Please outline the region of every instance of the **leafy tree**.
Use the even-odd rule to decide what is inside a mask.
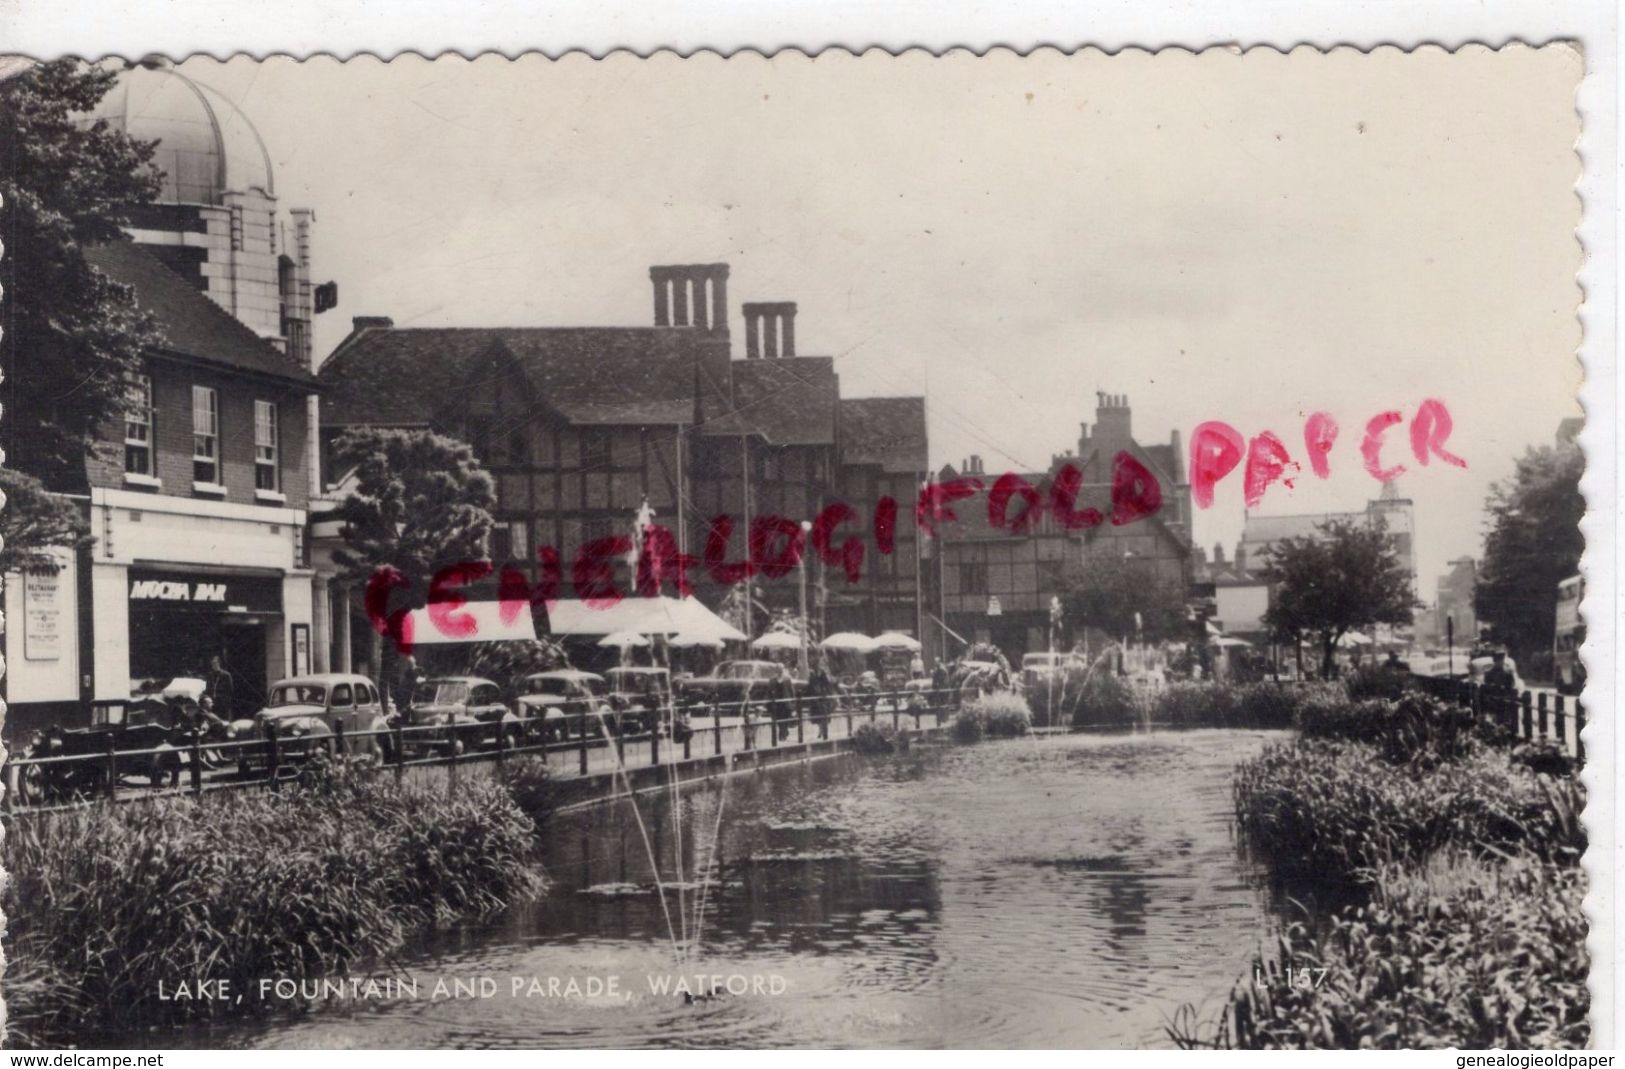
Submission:
[[[493,525],[494,483],[467,444],[427,431],[362,428],[346,432],[334,445],[335,466],[353,486],[336,511],[344,544],[333,556],[351,582],[362,587],[383,569],[394,569],[408,603],[419,607],[427,601],[428,584],[437,570],[450,565],[486,560],[486,539]],[[382,646],[379,668],[387,692],[411,683],[394,677],[394,643]]]
[[[1319,534],[1283,539],[1272,547],[1261,575],[1273,585],[1264,621],[1278,638],[1314,637],[1322,648],[1322,675],[1330,676],[1337,644],[1349,631],[1379,624],[1409,624],[1416,604],[1408,576],[1392,539],[1381,527],[1335,519],[1319,526]]]
[[[0,493],[4,493],[4,504],[0,511],[0,572],[21,571],[58,571],[61,560],[48,549],[71,551],[91,543],[88,524],[72,500],[47,491],[40,481],[26,474],[6,468],[0,468]]]
[[[105,278],[84,259],[85,245],[121,239],[125,209],[155,199],[161,179],[150,163],[155,148],[98,123],[75,123],[73,116],[93,108],[111,87],[116,73],[66,59],[39,65],[0,84],[0,230],[6,245],[0,273],[5,289],[3,350],[5,411],[0,425],[9,464],[38,477],[53,489],[78,489],[84,483],[83,456],[103,425],[120,417],[126,403],[125,373],[136,369],[142,350],[162,343],[157,327],[137,308],[131,289]]]
[[[1584,542],[1579,525],[1586,507],[1578,486],[1586,465],[1580,448],[1567,442],[1561,446],[1531,449],[1517,462],[1513,479],[1494,485],[1486,504],[1490,522],[1475,594],[1475,610],[1480,620],[1488,624],[1491,639],[1506,645],[1516,659],[1527,661],[1534,652],[1551,650],[1554,634],[1557,584],[1578,572]]]
[[[1182,582],[1165,577],[1150,561],[1099,556],[1088,558],[1065,576],[1060,595],[1065,619],[1073,628],[1094,627],[1112,636],[1136,635],[1154,639],[1181,634],[1186,629],[1185,612],[1186,591]]]

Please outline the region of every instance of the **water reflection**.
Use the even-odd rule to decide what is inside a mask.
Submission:
[[[544,842],[553,889],[545,898],[431,939],[398,966],[419,981],[420,999],[332,1006],[311,1015],[196,1036],[198,1042],[276,1046],[1165,1046],[1164,1023],[1182,1001],[1217,1003],[1268,933],[1271,915],[1238,856],[1230,828],[1231,770],[1265,743],[1268,732],[1206,731],[1132,736],[1072,736],[921,750],[886,760],[843,759],[730,779],[686,794],[675,823],[670,797],[640,799],[642,830],[626,804],[556,818]],[[687,1002],[679,993],[650,991],[651,981],[693,974],[779,978],[786,991]],[[425,996],[440,977],[495,977],[501,991],[488,1000],[432,1001]],[[613,976],[620,980],[616,997],[549,996],[547,982]],[[672,950],[697,934],[697,951],[684,961]]]

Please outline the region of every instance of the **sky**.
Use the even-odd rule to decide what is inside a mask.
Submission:
[[[180,69],[235,101],[257,126],[274,162],[280,206],[315,208],[315,276],[340,282],[340,307],[317,319],[317,354],[331,352],[355,315],[389,315],[401,326],[639,325],[652,322],[649,265],[727,261],[735,354],[742,355],[741,301],[796,300],[798,351],[834,357],[846,396],[927,394],[933,466],[980,454],[988,470],[1041,470],[1093,421],[1096,390],[1128,395],[1143,443],[1220,419],[1248,437],[1272,430],[1304,466],[1294,488],[1270,487],[1258,512],[1307,513],[1359,508],[1381,488],[1364,469],[1358,442],[1371,415],[1440,399],[1455,418],[1450,447],[1468,466],[1416,465],[1401,425],[1383,461],[1408,465],[1399,488],[1416,502],[1418,569],[1425,596],[1450,558],[1481,552],[1484,497],[1527,446],[1550,443],[1560,419],[1577,414],[1579,305],[1577,53],[1553,45],[1540,50],[1292,51],[993,53],[735,56],[441,58],[187,61]],[[1196,541],[1233,547],[1244,520],[1239,469],[1196,516]],[[1305,415],[1326,410],[1342,427],[1326,481],[1311,476],[1301,440]]]

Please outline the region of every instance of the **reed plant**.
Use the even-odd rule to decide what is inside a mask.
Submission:
[[[227,792],[200,800],[176,798],[124,805],[100,804],[12,821],[2,850],[11,879],[2,898],[8,922],[8,1012],[12,1045],[56,1044],[209,1017],[258,1012],[270,1008],[256,997],[258,979],[336,977],[355,967],[373,967],[419,929],[496,909],[540,890],[543,882],[531,860],[536,827],[499,783],[470,781],[454,792],[399,786],[385,777],[318,776],[278,792]],[[173,994],[179,981],[227,980],[243,1000],[161,998],[161,985]]]
[[[993,692],[979,697],[967,703],[955,717],[952,731],[957,742],[974,742],[986,738],[1012,738],[1026,735],[1031,727],[1032,715],[1027,703],[1020,695],[1012,692]]]

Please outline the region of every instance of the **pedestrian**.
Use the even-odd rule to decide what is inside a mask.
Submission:
[[[1511,694],[1515,689],[1515,676],[1505,665],[1505,652],[1497,651],[1492,654],[1492,666],[1486,670],[1482,684],[1483,689],[1490,693]]]
[[[210,656],[207,690],[213,697],[215,705],[227,719],[234,719],[236,715],[235,684],[233,676],[223,665],[220,655],[216,654]]]

